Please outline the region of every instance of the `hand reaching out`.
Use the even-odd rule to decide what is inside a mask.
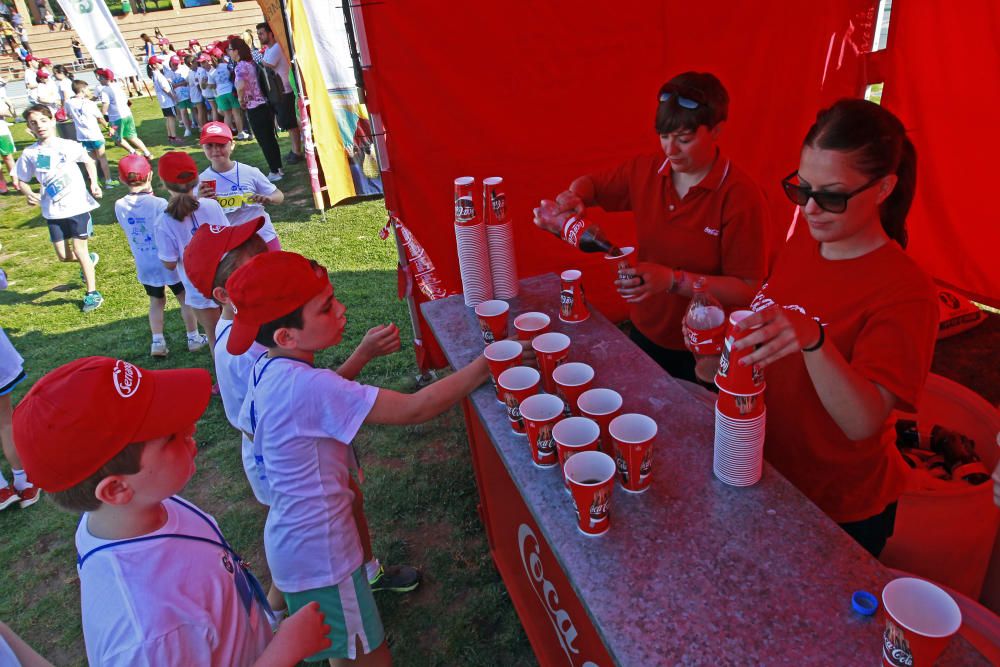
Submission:
[[[388,355],[396,352],[401,349],[400,333],[398,327],[394,324],[376,326],[367,332],[359,346],[359,350],[369,359]]]
[[[760,327],[735,343],[733,348],[740,350],[758,345],[761,346],[740,361],[745,365],[759,364],[762,368],[784,357],[816,344],[819,338],[818,321],[800,312],[772,305],[740,321],[738,326],[742,330]]]

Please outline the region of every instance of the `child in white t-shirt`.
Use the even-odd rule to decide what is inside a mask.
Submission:
[[[148,68],[153,82],[154,88],[161,111],[164,118],[167,132],[168,142],[176,145],[184,141],[176,136],[176,95],[170,81],[163,71],[163,62],[159,56],[151,56],[148,61]]]
[[[85,357],[55,369],[37,382],[14,411],[13,428],[24,463],[31,476],[62,508],[83,513],[76,532],[77,564],[81,588],[82,625],[89,664],[106,666],[167,665],[238,667],[253,665],[294,665],[300,658],[326,645],[322,615],[314,607],[287,620],[272,639],[271,612],[259,584],[225,538],[213,518],[178,495],[195,471],[195,424],[210,401],[210,376],[202,369],[144,370],[122,360],[103,357]]]
[[[196,125],[200,127],[204,125],[207,121],[205,116],[204,97],[200,84],[203,76],[202,71],[198,68],[194,55],[187,55],[184,60],[188,68],[187,79],[190,99],[195,117]]]
[[[149,320],[152,336],[150,355],[156,357],[166,357],[169,351],[164,334],[164,321],[167,286],[178,300],[187,332],[187,343],[189,351],[197,351],[207,345],[207,337],[199,333],[195,313],[185,302],[184,286],[176,270],[166,269],[160,259],[155,239],[155,225],[167,207],[167,201],[154,195],[151,186],[152,170],[148,160],[142,156],[135,154],[122,158],[118,164],[120,178],[129,188],[129,194],[115,202],[115,214],[118,222],[124,231],[134,258],[138,280],[149,297]]]
[[[6,119],[14,115],[12,108],[5,98],[0,104],[0,156],[11,178],[13,189],[18,190],[18,184],[15,165],[14,155],[16,148],[15,142],[8,123]],[[7,193],[8,187],[0,173],[0,193]]]
[[[153,157],[138,135],[134,119],[130,109],[128,96],[123,89],[120,83],[115,80],[114,74],[110,69],[98,69],[95,73],[101,86],[100,97],[103,112],[107,114],[109,121],[115,129],[113,137],[116,144],[129,152],[139,151],[148,159]]]
[[[231,160],[234,144],[231,129],[223,122],[210,122],[202,128],[200,142],[212,165],[199,174],[199,196],[213,198],[219,202],[231,224],[238,225],[263,215],[265,222],[261,234],[267,243],[270,250],[281,250],[281,245],[269,216],[264,207],[281,203],[285,195],[257,168]]]
[[[0,443],[4,455],[10,467],[13,480],[10,484],[0,471],[0,511],[16,503],[23,509],[31,506],[40,499],[40,490],[29,481],[14,443],[10,427],[13,409],[11,399],[11,393],[26,377],[23,365],[23,359],[13,346],[3,329],[0,327]]]
[[[197,198],[192,194],[197,184],[197,168],[192,156],[183,152],[168,152],[161,157],[158,163],[158,173],[164,185],[172,194],[166,208],[157,221],[154,234],[159,258],[167,269],[176,269],[185,288],[185,301],[194,311],[198,322],[204,331],[210,350],[214,350],[214,339],[211,335],[215,330],[221,312],[216,303],[202,294],[187,277],[183,261],[183,253],[198,227],[203,225],[224,227],[230,224],[218,203],[212,199]]]
[[[65,101],[64,108],[75,126],[76,138],[87,150],[92,159],[97,161],[105,177],[105,188],[110,189],[121,184],[112,178],[105,150],[103,128],[107,128],[108,124],[94,101],[89,97],[89,84],[82,80],[76,80],[71,83],[73,96]]]
[[[251,380],[239,417],[239,425],[260,446],[271,491],[271,505],[265,527],[265,549],[273,581],[284,593],[291,612],[315,600],[321,604],[331,629],[332,647],[310,659],[353,660],[364,657],[365,664],[386,665],[391,661],[379,615],[365,571],[359,529],[352,513],[351,470],[357,463],[351,443],[363,423],[418,424],[440,414],[484,382],[489,374],[483,357],[434,384],[409,395],[354,382],[329,369],[313,368],[314,353],[340,343],[345,325],[345,308],[335,297],[326,269],[297,254],[279,251],[258,255],[234,272],[225,285],[236,311],[226,348],[233,354],[243,354],[255,340],[269,349],[251,368]]]
[[[25,109],[24,115],[29,131],[39,140],[23,151],[15,166],[19,189],[31,205],[41,205],[42,216],[48,224],[50,239],[60,262],[79,262],[86,286],[83,307],[85,313],[102,306],[103,298],[96,288],[95,266],[99,255],[88,251],[88,239],[92,232],[91,211],[99,206],[95,198],[102,198],[94,161],[80,143],[57,137],[52,111],[46,105],[38,104]],[[90,180],[89,190],[78,168],[77,163],[83,163]],[[39,194],[34,193],[28,183],[36,177],[42,187]]]

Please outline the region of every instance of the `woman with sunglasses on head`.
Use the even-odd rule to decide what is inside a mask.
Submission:
[[[860,99],[845,99],[820,112],[804,141],[798,170],[782,182],[787,196],[799,206],[802,218],[752,305],[756,313],[740,322],[743,329],[760,327],[733,345],[738,349],[760,346],[744,360],[765,366],[767,418],[765,458],[873,555],[878,555],[893,532],[897,500],[904,490],[907,470],[893,439],[882,439],[892,409],[914,409],[930,368],[939,312],[931,279],[903,252],[907,241],[905,220],[916,191],[916,154],[900,120],[879,105]]]
[[[616,281],[619,293],[631,304],[632,340],[672,376],[695,382],[695,359],[685,347],[682,324],[696,281],[704,277],[707,290],[728,308],[748,305],[766,272],[765,242],[768,211],[759,187],[720,151],[717,142],[728,114],[729,96],[718,78],[709,73],[686,72],[671,79],[659,91],[655,125],[663,152],[639,156],[614,169],[578,178],[555,200],[564,215],[582,214],[586,206],[598,206],[609,211],[633,211],[637,230],[638,273],[633,279]],[[549,219],[536,213],[535,224],[558,234],[561,230],[560,218]]]

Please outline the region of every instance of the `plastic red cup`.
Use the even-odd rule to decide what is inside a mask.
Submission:
[[[637,264],[637,254],[634,247],[622,247],[620,255],[604,255],[604,259],[612,268],[613,275],[612,280],[628,280],[634,278],[637,274],[636,268]]]
[[[540,382],[539,372],[533,368],[522,366],[517,366],[503,371],[497,379],[503,401],[507,407],[508,415],[513,431],[521,436],[526,434],[524,422],[520,412],[520,404],[531,395],[537,394]]]
[[[546,392],[552,394],[556,393],[556,386],[553,379],[553,373],[555,369],[567,361],[569,348],[571,340],[567,335],[556,332],[549,332],[536,336],[532,341],[532,346],[535,351],[539,369],[542,376],[543,387]]]
[[[558,422],[553,428],[552,432],[557,448],[559,462],[564,472],[564,483],[568,492],[571,488],[565,478],[565,463],[576,454],[586,451],[598,451],[598,442],[600,435],[600,429],[596,422],[584,417],[570,417]]]
[[[556,389],[556,394],[565,402],[564,414],[568,416],[572,415],[581,416],[578,404],[579,396],[592,387],[594,376],[594,371],[592,367],[586,364],[578,362],[563,363],[554,370],[552,376]]]
[[[919,667],[932,665],[946,647],[950,639],[958,630],[961,625],[962,616],[959,607],[952,597],[938,586],[921,579],[906,577],[896,579],[888,583],[882,591],[882,599],[886,625],[883,635],[883,665],[887,667]]]
[[[506,370],[520,365],[524,347],[518,342],[513,340],[500,340],[487,346],[484,353],[489,367],[491,377],[498,401],[504,402],[497,381],[500,375]]]
[[[737,395],[728,393],[724,390],[720,390],[718,396],[718,408],[722,414],[733,419],[749,420],[757,418],[763,413],[765,408],[763,391],[756,394],[746,395]]]
[[[626,491],[633,493],[642,493],[648,489],[652,480],[652,443],[657,433],[657,423],[648,416],[634,413],[627,413],[619,416],[612,420],[609,426],[609,433],[614,444],[616,453],[615,457],[622,486]]]
[[[561,281],[560,300],[560,310],[559,319],[564,322],[571,323],[576,323],[584,321],[590,317],[590,313],[585,303],[581,271],[575,269],[562,272],[560,276]]]
[[[578,397],[577,406],[581,415],[589,418],[598,423],[601,432],[600,445],[600,450],[612,457],[616,454],[609,432],[610,422],[620,414],[623,403],[622,396],[613,390],[605,388],[593,388],[584,392]]]
[[[480,323],[484,344],[488,345],[494,342],[507,339],[509,306],[507,302],[500,300],[489,300],[476,305],[475,311]]]
[[[614,485],[615,464],[613,459],[602,452],[594,451],[584,451],[573,456],[565,465],[565,475],[575,504],[579,530],[586,535],[593,536],[604,534],[610,528],[610,501]]]
[[[563,403],[558,397],[550,394],[535,394],[524,399],[520,405],[520,413],[525,425],[533,462],[537,467],[548,468],[558,464],[558,457],[552,431],[557,422],[563,418]]]
[[[758,365],[745,366],[739,362],[754,351],[752,347],[740,350],[733,349],[733,344],[749,334],[752,330],[740,331],[735,328],[737,323],[754,313],[748,310],[739,310],[730,314],[729,324],[724,343],[718,370],[715,379],[716,385],[722,390],[735,395],[752,395],[757,394],[764,390],[765,384],[762,371]]]
[[[518,339],[523,340],[531,340],[537,336],[550,330],[551,322],[549,316],[543,313],[535,312],[527,312],[515,317],[514,324]]]

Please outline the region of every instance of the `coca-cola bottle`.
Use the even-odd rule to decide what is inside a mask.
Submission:
[[[563,240],[584,252],[592,253],[599,252],[612,256],[621,255],[620,249],[609,240],[598,226],[587,222],[580,212],[573,210],[561,210],[557,204],[550,200],[543,200],[540,207],[535,211],[542,222],[542,227],[558,236]]]
[[[715,368],[722,352],[725,330],[725,312],[720,302],[707,290],[704,277],[700,277],[695,283],[693,295],[684,318],[683,329],[685,345],[694,355],[696,362],[696,374],[702,381],[713,382]]]

